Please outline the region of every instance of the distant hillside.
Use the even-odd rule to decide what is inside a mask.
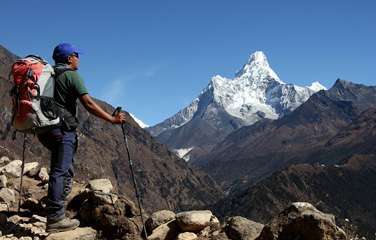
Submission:
[[[214,202],[223,195],[211,178],[201,172],[192,170],[185,162],[169,151],[166,146],[159,143],[136,123],[127,112],[127,120],[125,127],[128,136],[131,155],[135,165],[136,175],[143,198],[144,205],[148,210],[153,211],[160,209],[182,210],[194,206],[203,206]],[[75,160],[76,180],[86,180],[101,177],[110,178],[119,191],[135,199],[132,183],[131,185],[130,173],[120,126],[115,126],[91,116],[80,105],[79,112],[80,125],[79,129],[79,149]],[[11,111],[9,92],[11,86],[8,80],[8,75],[11,65],[17,57],[6,49],[0,46],[0,105],[2,110],[0,117],[0,156],[5,154],[19,159],[22,153],[22,134],[18,134],[16,142],[11,140],[13,131],[10,125]],[[38,142],[36,137],[30,136],[27,154],[27,161],[39,161],[48,166],[49,159],[47,151]],[[113,112],[114,108],[103,102],[97,102],[109,112]]]

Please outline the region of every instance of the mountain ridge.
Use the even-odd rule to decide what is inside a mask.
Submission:
[[[265,119],[253,125],[240,128],[229,135],[221,142],[214,146],[212,150],[191,163],[196,166],[200,167],[207,172],[226,188],[230,188],[239,181],[252,182],[257,181],[290,164],[311,163],[318,161],[314,153],[318,150],[325,152],[325,146],[329,140],[350,124],[364,111],[372,106],[376,107],[376,88],[352,83],[338,79],[331,89],[314,94],[304,103],[291,113],[277,120],[269,120]],[[340,153],[325,161],[334,163],[339,160]]]
[[[243,126],[251,125],[263,118],[276,119],[292,111],[305,101],[317,90],[324,86],[316,82],[311,85],[314,90],[308,87],[302,87],[292,84],[284,83],[270,67],[267,58],[263,52],[257,51],[250,56],[248,61],[236,74],[234,79],[230,79],[217,75],[212,77],[207,87],[203,89],[198,97],[193,100],[189,106],[181,110],[173,116],[158,124],[146,129],[162,143],[166,144],[173,150],[185,149],[189,148],[193,149],[189,154],[194,158],[202,152],[206,152],[210,151],[214,144],[217,143],[230,133]],[[205,126],[197,128],[207,132],[195,131],[192,125],[197,126]],[[196,139],[202,139],[198,142]]]

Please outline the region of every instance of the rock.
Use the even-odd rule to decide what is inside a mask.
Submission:
[[[226,233],[222,231],[218,232],[216,232],[216,234],[211,237],[210,240],[229,240],[229,239]]]
[[[185,232],[180,234],[179,234],[177,238],[177,240],[193,240],[197,239],[197,235],[195,233],[189,232]]]
[[[175,240],[177,236],[179,233],[179,228],[175,219],[161,225],[153,230],[152,234],[149,237],[148,235],[148,240]]]
[[[1,203],[0,201],[0,212],[5,211],[9,211],[9,207],[8,204],[4,203]]]
[[[0,191],[0,201],[3,202],[4,202],[10,205],[16,201],[15,196],[15,194],[13,190],[8,188],[2,188]]]
[[[107,193],[97,192],[93,192],[94,197],[97,202],[97,204],[116,204],[114,203],[118,200],[118,196],[115,194]]]
[[[2,172],[11,177],[20,177],[21,175],[21,171],[22,161],[20,160],[15,160],[4,166],[5,167],[0,168],[0,172]]]
[[[44,210],[39,201],[33,198],[28,198],[22,202],[22,206],[20,206],[24,209],[27,209],[34,213],[39,213],[44,211]]]
[[[210,237],[209,236],[212,231],[211,232],[211,228],[212,227],[208,226],[206,227],[198,233],[198,236],[204,238]]]
[[[175,219],[175,213],[171,211],[167,210],[162,210],[160,211],[154,212],[151,216],[151,217],[146,220],[145,225],[147,232],[150,233],[156,228],[161,225],[174,219]]]
[[[2,156],[0,159],[0,164],[6,164],[10,162],[10,161],[9,157],[5,156]]]
[[[21,240],[33,240],[32,237],[26,237],[28,236],[24,237],[24,236],[18,239]]]
[[[33,214],[31,220],[36,221],[42,222],[45,223],[47,222],[47,219],[45,217],[39,216],[34,214],[34,216]]]
[[[93,229],[89,227],[84,227],[86,228],[78,228],[72,231],[69,231],[51,234],[45,239],[47,240],[95,240],[97,235],[96,230]]]
[[[42,222],[36,222],[31,224],[33,225],[33,226],[38,228],[45,229],[46,225],[46,223]]]
[[[295,202],[277,216],[272,219],[270,223],[265,226],[257,240],[266,240],[289,239],[321,240],[346,240],[347,238],[345,232],[336,225],[334,215],[322,213],[309,203],[301,202]]]
[[[8,222],[13,222],[11,223],[17,224],[23,222],[25,222],[29,221],[29,218],[25,217],[22,217],[18,215],[14,215],[8,218]]]
[[[207,210],[203,210],[199,211],[191,211],[183,212],[176,214],[176,217],[177,223],[181,229],[185,232],[195,232],[195,233],[200,231],[206,227],[210,225],[210,219],[211,221],[213,215],[211,211]]]
[[[44,167],[42,167],[39,172],[38,176],[41,181],[44,182],[48,182],[49,180],[49,175],[46,168]]]
[[[92,226],[96,229],[102,230],[104,235],[110,235],[112,239],[134,239],[133,236],[139,236],[141,227],[138,226],[134,220],[129,218],[129,207],[123,199],[118,199],[118,196],[111,193],[107,194],[97,191],[85,191],[76,196],[76,203],[70,204],[73,208],[79,207],[78,211],[80,220],[84,224]]]
[[[218,218],[213,215],[211,216],[213,217],[211,217],[209,225],[211,229],[211,231],[219,230],[220,228],[220,223],[218,219]]]
[[[89,189],[95,191],[100,191],[104,193],[109,193],[112,191],[113,187],[111,181],[108,179],[97,179],[89,181],[88,186]]]
[[[250,220],[246,218],[239,216],[234,216],[236,217],[231,217],[227,219],[225,227],[225,231],[228,236],[230,239],[249,240],[253,240],[257,238],[260,234],[264,226],[265,225]]]
[[[4,175],[0,175],[0,188],[6,188],[7,186],[7,177]]]
[[[28,174],[27,175],[32,177],[38,174],[39,170],[40,170],[39,167],[39,163],[37,162],[33,162],[29,163],[25,163],[24,174]]]
[[[124,197],[120,197],[120,201],[125,204],[125,211],[124,215],[129,218],[131,218],[135,216],[139,216],[139,209],[140,208],[136,207],[135,203]],[[145,217],[146,220],[149,217]],[[144,210],[143,213],[145,213]]]

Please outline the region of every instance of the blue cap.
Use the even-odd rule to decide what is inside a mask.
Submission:
[[[56,46],[53,52],[53,56],[52,56],[56,63],[57,62],[62,62],[66,61],[67,58],[74,53],[81,54],[82,54],[81,50],[80,50],[76,47],[73,45],[69,43],[60,43],[60,44]]]

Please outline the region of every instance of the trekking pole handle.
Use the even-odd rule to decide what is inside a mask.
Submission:
[[[112,116],[114,116],[120,113],[122,109],[123,108],[119,106],[117,107],[116,108],[112,114]],[[121,126],[124,138],[127,144],[127,139],[125,135],[124,124],[125,123],[121,123]]]
[[[121,112],[122,108],[122,107],[119,106],[117,107],[116,108],[112,114],[112,116],[114,116]]]

